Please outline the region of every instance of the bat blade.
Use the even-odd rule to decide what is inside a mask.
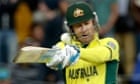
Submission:
[[[54,49],[48,48],[38,47],[29,46],[21,48],[19,53],[18,54],[14,59],[14,61],[13,59],[14,63],[46,63],[50,61],[51,60],[51,56],[53,56],[58,49]],[[49,54],[47,56],[42,54]],[[50,59],[49,57],[50,55]]]

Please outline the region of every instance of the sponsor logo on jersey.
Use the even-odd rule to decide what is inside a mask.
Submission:
[[[107,43],[107,45],[113,49],[116,49],[116,47],[115,43],[114,43],[110,41],[110,42]]]

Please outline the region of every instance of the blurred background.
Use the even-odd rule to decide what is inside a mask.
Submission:
[[[99,20],[99,24],[102,26],[99,32],[100,38],[109,36],[117,39],[120,45],[120,60],[118,80],[118,84],[140,84],[140,27],[140,0],[0,0],[0,84],[64,84],[63,71],[55,71],[48,68],[43,64],[31,64],[27,63],[21,64],[14,64],[12,61],[13,58],[18,52],[21,47],[32,45],[33,46],[49,47],[50,49],[56,42],[60,41],[60,35],[68,30],[67,26],[64,23],[65,19],[65,15],[68,5],[77,1],[84,1],[90,4],[93,9],[97,13]]]

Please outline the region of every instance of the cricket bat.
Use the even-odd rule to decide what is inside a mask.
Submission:
[[[41,47],[28,46],[26,47],[21,48],[18,54],[17,53],[17,57],[16,55],[15,58],[13,60],[14,63],[46,63],[50,61],[51,61],[51,57],[52,58],[51,56],[54,56],[54,55],[57,51],[58,49],[45,48]]]

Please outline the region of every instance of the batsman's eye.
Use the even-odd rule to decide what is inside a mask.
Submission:
[[[83,24],[87,25],[90,23],[88,22],[86,22]]]

